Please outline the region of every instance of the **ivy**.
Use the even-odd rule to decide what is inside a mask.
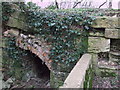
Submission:
[[[73,12],[56,10],[51,10],[45,9],[43,10],[31,2],[26,5],[24,4],[19,4],[20,8],[21,6],[21,11],[25,14],[26,18],[26,23],[28,27],[27,31],[26,31],[29,35],[29,33],[33,34],[37,36],[41,36],[46,42],[52,45],[51,52],[49,56],[51,60],[53,60],[54,63],[64,63],[69,66],[72,63],[76,62],[80,57],[83,54],[87,51],[87,40],[88,30],[90,29],[90,25],[91,25],[94,18],[90,16],[88,16],[84,13]],[[10,50],[12,50],[11,48]],[[14,58],[16,58],[15,56]]]
[[[7,47],[3,48],[3,68],[5,68],[6,69],[4,74],[6,74],[11,77],[12,76],[13,77],[17,77],[16,73],[19,72],[17,69],[23,68],[23,64],[22,64],[24,60],[23,61],[24,58],[22,57],[27,55],[27,52],[23,50],[18,47],[17,47],[15,42],[16,38],[14,37],[10,37],[8,38],[4,38],[5,42],[5,46]],[[21,71],[20,74],[21,75],[25,72],[23,71]],[[18,77],[20,78],[15,78],[18,79],[22,79],[22,77]]]
[[[7,20],[8,22],[9,18],[9,17],[11,14],[12,13],[16,10],[12,8],[11,5],[13,3],[3,2],[2,3],[2,22],[4,26]]]
[[[85,14],[74,12],[59,11],[53,10],[34,10],[28,9],[27,13],[25,13],[26,15],[26,21],[29,27],[27,32],[29,32],[31,31],[42,36],[45,40],[47,42],[51,44],[52,46],[50,57],[53,61],[53,62],[58,63],[67,63],[65,64],[69,66],[69,64],[77,61],[83,53],[84,54],[87,50],[87,44],[84,44],[85,41],[81,39],[88,37],[87,36],[87,32],[90,28],[90,26],[92,23],[93,18]],[[78,39],[80,39],[78,43],[76,40]]]

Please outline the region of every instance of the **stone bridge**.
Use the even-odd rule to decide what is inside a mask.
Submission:
[[[68,76],[64,83],[64,85],[60,88],[70,88],[74,87],[78,88],[82,88],[84,87],[85,77],[87,72],[86,72],[89,68],[90,65],[94,65],[93,66],[97,74],[101,73],[99,69],[103,68],[115,70],[116,69],[120,69],[118,68],[120,67],[115,65],[116,62],[120,62],[120,49],[119,51],[120,45],[120,35],[119,18],[117,17],[97,17],[97,19],[93,22],[95,22],[92,26],[93,28],[94,29],[89,31],[88,44],[88,53],[91,54],[91,55],[85,55],[81,58]],[[4,33],[5,36],[7,36],[11,35],[16,37],[16,45],[25,50],[28,50],[36,55],[44,62],[45,62],[46,66],[51,70],[52,66],[51,65],[52,60],[49,59],[50,49],[52,46],[45,42],[42,38],[33,36],[34,35],[25,35],[21,33],[20,33],[18,29],[14,29],[15,25],[13,28],[12,25],[9,23],[12,22],[14,23],[14,20],[8,22],[8,26],[12,27],[11,29],[5,32]],[[99,62],[98,59],[100,57],[98,57],[100,53],[108,53],[109,59],[109,61],[108,62],[102,61]],[[76,76],[78,73],[78,77],[72,78],[75,74]],[[74,83],[70,82],[71,80],[75,82]],[[89,63],[92,61],[94,63]],[[84,70],[81,68],[84,67]],[[108,63],[107,64],[107,65],[104,64]],[[81,65],[83,66],[81,67],[80,67]],[[84,72],[84,73],[81,72],[85,71]],[[114,46],[114,50],[113,48]],[[91,56],[92,55],[92,59]],[[77,85],[79,86],[76,86]]]
[[[96,74],[100,74],[98,72],[100,71],[99,68],[116,69],[118,69],[118,66],[115,66],[115,63],[120,64],[120,18],[118,17],[97,17],[97,19],[95,20],[93,25],[91,26],[93,29],[89,31],[88,44],[88,52],[89,54],[82,56],[85,57],[81,59],[79,59],[83,61],[78,61],[77,66],[75,66],[69,75],[64,72],[58,71],[51,71],[51,76],[50,74],[51,79],[51,83],[53,86],[54,87],[59,86],[59,82],[61,82],[67,77],[67,78],[64,83],[62,88],[72,88],[71,86],[78,88],[82,88],[84,87],[83,83],[85,82],[85,78],[87,71],[89,68],[89,66],[93,65],[94,70],[95,68]],[[51,64],[52,60],[49,59],[50,49],[52,46],[45,42],[42,38],[33,36],[34,35],[25,35],[19,32],[21,31],[18,30],[22,30],[25,31],[26,29],[25,23],[24,20],[24,15],[20,15],[20,12],[15,12],[10,18],[10,19],[7,24],[7,26],[11,27],[11,29],[4,32],[4,36],[11,36],[11,35],[16,37],[16,45],[21,48],[27,50],[28,50],[38,56],[47,66],[50,70],[52,70],[52,66]],[[109,60],[105,63],[101,63],[104,62],[106,61],[98,61],[99,57],[98,56],[102,53],[107,53],[108,55]],[[83,70],[83,68],[79,66],[81,65],[85,68],[83,74],[81,74]],[[74,72],[76,76],[76,74],[79,75],[75,77],[74,78],[74,74],[70,74]],[[74,81],[74,83],[69,81]],[[78,86],[76,86],[77,82],[78,84]],[[84,58],[86,57],[84,56],[88,57],[89,58]],[[103,56],[102,59],[104,59]],[[92,62],[92,63],[89,62],[93,61]],[[65,85],[68,84],[67,86]],[[66,76],[68,75],[68,77]],[[74,85],[75,82],[75,86]],[[89,55],[90,54],[92,55]],[[87,62],[84,62],[85,61]],[[79,76],[80,75],[80,78]]]

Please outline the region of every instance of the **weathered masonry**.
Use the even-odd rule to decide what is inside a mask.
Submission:
[[[82,57],[78,62],[70,73],[67,72],[67,70],[63,72],[63,71],[65,68],[66,67],[63,68],[64,65],[58,65],[54,66],[49,58],[50,51],[51,45],[47,44],[43,39],[39,37],[35,37],[35,36],[30,34],[28,35],[21,33],[21,30],[24,31],[26,30],[26,25],[24,20],[24,15],[22,15],[20,11],[18,11],[12,14],[7,24],[10,28],[11,29],[4,32],[4,36],[15,36],[16,38],[16,45],[21,48],[25,50],[29,50],[30,52],[35,54],[37,56],[44,62],[51,72],[50,73],[50,81],[51,87],[59,87],[59,86],[63,84],[62,89],[63,88],[77,88],[90,87],[92,74],[91,71],[93,69],[95,70],[96,74],[100,74],[100,70],[98,70],[102,68],[106,69],[110,69],[114,70],[116,69],[120,69],[119,65],[120,63],[120,20],[119,22],[120,18],[118,17],[97,17],[97,19],[95,20],[93,25],[91,26],[93,29],[89,31],[88,42],[88,54],[83,55]],[[100,56],[104,53],[104,57]],[[75,82],[70,82],[71,80]],[[65,81],[64,84],[63,83],[63,81]],[[73,76],[76,75],[78,76]],[[88,77],[87,79],[85,78]],[[80,78],[79,76],[80,74]],[[91,78],[90,76],[91,74]]]
[[[118,17],[98,17],[97,20],[96,20],[94,25],[91,26],[95,29],[89,32],[88,42],[89,44],[88,48],[88,52],[92,54],[93,56],[93,62],[96,66],[98,63],[98,67],[101,68],[118,69],[120,68],[118,67],[120,63],[120,18]],[[106,61],[109,65],[105,66],[104,63],[102,66],[102,61],[104,61],[105,59]],[[99,56],[103,53],[104,53],[104,57]],[[99,57],[99,61],[95,61],[98,60]],[[116,65],[114,64],[118,64],[118,66]]]
[[[93,26],[92,24],[93,29],[89,31],[88,44],[88,52],[91,56],[92,54],[92,58],[88,55],[83,55],[83,56],[79,62],[78,60],[78,62],[75,66],[71,72],[68,76],[64,83],[64,85],[60,88],[89,88],[92,82],[90,81],[92,77],[91,73],[90,72],[92,71],[87,71],[91,68],[90,64],[91,66],[92,64],[92,70],[95,70],[95,74],[100,75],[101,75],[101,71],[103,70],[103,71],[107,70],[108,72],[112,70],[112,72],[120,70],[120,26],[119,21],[120,23],[120,18],[118,17],[97,17],[96,21],[95,19]],[[88,79],[84,78],[87,76],[88,72],[89,72],[89,77]],[[82,61],[87,61],[83,63],[82,62]],[[89,61],[91,61],[91,63],[90,63]],[[90,66],[89,67],[89,68],[86,67]],[[85,65],[83,64],[86,63]],[[87,63],[89,62],[89,64]],[[82,68],[81,66],[82,64]],[[84,71],[83,69],[84,67]]]

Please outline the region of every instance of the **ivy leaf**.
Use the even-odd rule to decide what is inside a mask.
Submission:
[[[50,26],[50,27],[55,25],[57,23],[49,23],[48,26]]]
[[[89,27],[87,26],[84,27],[86,28],[84,29],[89,30]]]

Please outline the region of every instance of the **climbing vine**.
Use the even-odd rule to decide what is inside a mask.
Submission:
[[[21,11],[25,14],[26,18],[26,23],[28,27],[29,28],[25,31],[29,34],[30,33],[35,35],[38,36],[38,35],[42,37],[47,43],[48,44],[52,45],[51,52],[50,56],[49,54],[51,60],[56,63],[64,63],[69,66],[70,64],[76,62],[80,57],[83,54],[87,51],[87,37],[88,33],[87,33],[90,28],[91,23],[92,25],[92,20],[94,20],[95,19],[90,16],[88,16],[84,13],[73,12],[56,10],[43,10],[39,8],[34,4],[30,3],[26,4],[28,5],[23,4],[19,4],[22,10]],[[22,8],[23,7],[25,8]]]
[[[36,35],[40,35],[47,43],[52,45],[51,53],[50,55],[50,59],[57,63],[64,63],[69,66],[71,62],[72,63],[75,62],[79,59],[81,55],[87,51],[87,40],[85,43],[85,40],[87,36],[88,33],[87,32],[90,28],[91,23],[92,25],[92,20],[95,19],[91,17],[86,15],[85,13],[69,12],[64,11],[46,10],[34,10],[28,9],[26,13],[26,20],[28,27],[29,25],[28,30],[27,32],[31,32]]]
[[[18,47],[17,48],[15,40],[17,38],[13,37],[5,37],[1,39],[4,41],[1,43],[4,43],[5,47],[3,47],[3,54],[2,52],[3,58],[3,65],[2,67],[6,69],[5,71],[7,75],[15,77],[17,72],[18,72],[17,68],[18,69],[23,67],[22,63],[23,59],[22,57],[27,55],[26,51],[22,50]],[[10,28],[6,26],[7,20],[8,22],[10,15],[11,17],[11,14],[15,12],[15,9],[10,6],[14,3],[8,2],[2,2],[2,23],[3,31],[4,31]],[[23,73],[23,71],[21,71],[19,75]],[[18,78],[20,79],[23,77],[19,78],[21,77]]]
[[[2,22],[4,26],[9,19],[9,17],[11,14],[12,13],[16,10],[11,7],[11,3],[6,2],[2,2]]]

